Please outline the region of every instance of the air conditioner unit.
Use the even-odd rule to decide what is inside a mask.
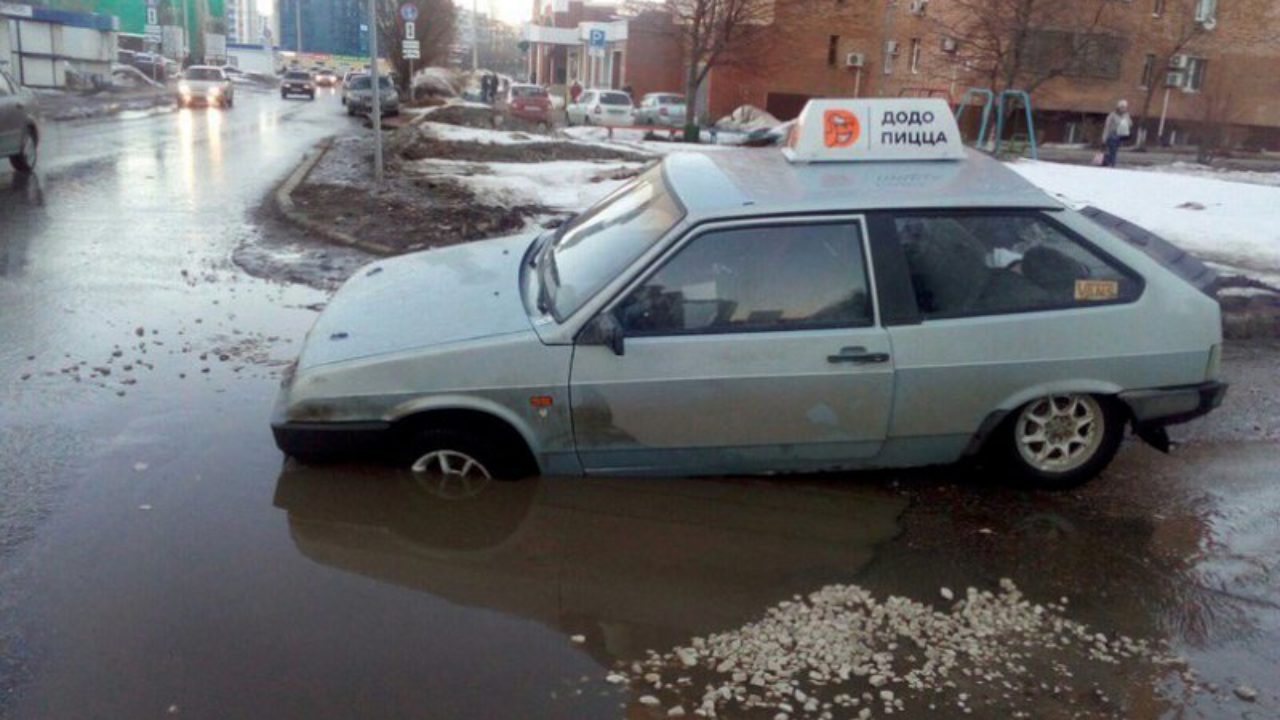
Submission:
[[[909,10],[912,14],[921,15],[925,14],[929,0],[911,0],[909,6]]]
[[[1184,54],[1171,56],[1169,66],[1172,70],[1183,70],[1187,68],[1189,64],[1189,56]]]
[[[885,42],[885,50],[888,55],[895,56],[898,54],[898,42],[895,40],[889,40]]]
[[[958,43],[956,39],[948,36],[944,36],[941,41],[941,48],[944,53],[955,53],[958,49]]]
[[[1166,73],[1165,83],[1165,87],[1172,88],[1178,88],[1184,86],[1184,73],[1180,71],[1171,71]]]
[[[846,58],[846,66],[850,68],[860,68],[864,66],[865,62],[865,57],[863,53],[854,52],[848,54]]]

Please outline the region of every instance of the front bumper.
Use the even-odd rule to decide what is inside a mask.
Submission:
[[[307,459],[374,458],[382,456],[394,448],[392,423],[379,421],[361,422],[312,422],[290,421],[287,417],[287,388],[281,391],[274,409],[271,424],[273,434],[277,447],[287,455]]]
[[[1207,414],[1221,405],[1228,387],[1225,383],[1213,381],[1194,385],[1134,391],[1122,393],[1118,396],[1131,410],[1135,427],[1139,429],[1159,427],[1183,423]]]

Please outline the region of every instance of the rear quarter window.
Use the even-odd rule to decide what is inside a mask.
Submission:
[[[961,317],[1086,307],[1134,301],[1142,291],[1141,278],[1052,220],[1038,213],[983,213],[897,215],[893,222],[906,259],[916,301],[923,319]]]

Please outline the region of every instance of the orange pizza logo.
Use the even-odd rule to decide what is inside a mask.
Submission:
[[[837,109],[825,110],[824,117],[824,142],[827,148],[840,148],[852,146],[858,139],[861,131],[860,124],[855,114],[847,110]]]

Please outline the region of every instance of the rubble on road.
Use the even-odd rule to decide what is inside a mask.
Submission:
[[[1023,596],[1012,581],[1002,578],[996,592],[971,587],[946,610],[896,595],[880,601],[865,589],[850,585],[832,585],[804,597],[796,596],[769,609],[761,619],[737,629],[691,640],[689,644],[661,654],[651,651],[646,660],[619,665],[607,680],[650,692],[641,702],[666,706],[691,705],[699,717],[731,716],[764,710],[777,711],[793,718],[825,718],[857,712],[860,717],[906,711],[912,705],[950,704],[967,714],[980,701],[1016,712],[1029,692],[1073,693],[1074,670],[1082,663],[1122,664],[1147,663],[1154,669],[1181,664],[1144,641],[1122,635],[1109,637],[1065,616],[1066,604],[1036,603]],[[680,688],[702,685],[699,697],[685,697]]]

